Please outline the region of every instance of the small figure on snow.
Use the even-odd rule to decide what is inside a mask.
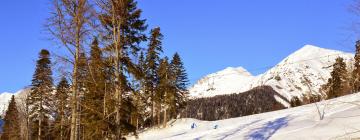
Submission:
[[[215,124],[214,129],[217,129],[218,127],[218,125],[216,125]]]
[[[197,127],[197,126],[194,122],[191,126],[191,129],[193,129]]]

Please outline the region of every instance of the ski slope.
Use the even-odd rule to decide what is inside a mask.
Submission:
[[[266,113],[242,117],[224,120],[214,121],[203,121],[192,119],[182,119],[170,122],[168,128],[150,129],[140,133],[138,138],[141,140],[243,140],[264,140],[268,139],[279,140],[317,140],[340,139],[345,139],[360,138],[360,93],[358,93],[318,103],[321,112],[324,111],[324,119],[320,120],[316,105],[312,104],[289,109]],[[191,130],[191,126],[194,123],[198,126]],[[128,138],[131,140],[137,139],[132,136]],[[217,124],[218,129],[214,129]]]

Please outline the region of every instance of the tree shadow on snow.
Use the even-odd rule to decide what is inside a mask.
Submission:
[[[250,123],[243,125],[232,131],[228,133],[227,133],[218,140],[224,140],[229,137],[239,132],[245,128],[251,125],[261,121],[262,120],[258,120],[254,121]]]
[[[284,117],[280,118],[279,118],[273,121],[271,121],[265,124],[263,127],[254,129],[250,131],[250,134],[246,136],[246,139],[251,140],[267,140],[280,129],[288,126],[288,123],[290,120],[289,116]]]

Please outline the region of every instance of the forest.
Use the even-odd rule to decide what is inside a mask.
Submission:
[[[187,102],[187,106],[181,113],[181,118],[195,118],[201,120],[205,120],[209,121],[220,120],[238,117],[256,114],[272,111],[283,109],[287,108],[284,106],[275,99],[275,95],[282,99],[287,100],[280,95],[269,86],[263,86],[261,87],[257,87],[249,91],[241,93],[226,95],[220,95],[212,97],[194,99]]]
[[[30,140],[50,140],[54,139],[63,140],[77,140],[84,139],[89,140],[110,139],[119,140],[130,134],[136,135],[137,131],[149,127],[165,127],[168,120],[175,118],[179,111],[184,106],[188,92],[186,88],[188,84],[187,74],[180,55],[176,53],[169,58],[163,54],[163,47],[162,43],[163,35],[159,26],[149,29],[145,19],[142,19],[142,10],[137,7],[137,2],[133,0],[52,0],[51,5],[51,15],[47,20],[44,27],[55,44],[67,52],[52,54],[46,49],[40,50],[30,87],[30,93],[22,98],[21,103],[17,103],[13,96],[4,118],[5,125],[0,139],[7,140],[17,140],[21,139]],[[60,79],[57,83],[54,79]]]

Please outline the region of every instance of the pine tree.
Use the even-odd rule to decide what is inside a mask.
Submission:
[[[32,136],[36,137],[38,139],[42,139],[49,138],[49,124],[48,120],[52,113],[51,109],[53,104],[52,103],[53,82],[52,75],[51,65],[50,54],[47,50],[41,50],[39,55],[39,59],[37,62],[35,73],[34,73],[32,82],[30,95],[28,97],[28,101],[30,109],[30,114],[33,128],[32,132],[33,132]]]
[[[161,101],[156,101],[155,96],[156,89],[157,85],[159,82],[158,73],[157,73],[159,65],[160,57],[160,53],[164,52],[163,51],[162,48],[162,44],[161,39],[162,41],[163,36],[160,31],[159,27],[152,29],[150,33],[151,35],[149,41],[148,48],[145,61],[146,61],[146,90],[150,96],[151,105],[152,123],[154,126],[155,122],[155,114],[156,102],[160,102]],[[157,116],[159,121],[161,116]]]
[[[131,54],[136,54],[139,50],[139,44],[147,39],[144,33],[143,33],[146,29],[145,20],[141,19],[141,15],[142,11],[137,8],[137,3],[132,0],[105,0],[101,2],[103,9],[101,9],[105,12],[101,14],[100,19],[104,28],[105,28],[107,32],[104,38],[110,40],[108,41],[112,43],[105,49],[110,52],[110,57],[113,61],[114,75],[115,79],[113,79],[114,87],[114,92],[113,96],[115,100],[115,104],[114,108],[115,114],[114,113],[115,126],[114,131],[115,139],[121,139],[123,133],[122,129],[127,129],[128,127],[123,123],[127,119],[122,117],[127,114],[124,114],[123,110],[127,104],[123,102],[125,98],[124,93],[130,89],[127,77],[125,76],[127,72],[132,73],[134,72],[134,64],[131,58]],[[125,133],[128,130],[124,130]]]
[[[15,98],[13,94],[12,97],[5,115],[4,119],[4,123],[3,130],[2,134],[0,138],[2,140],[20,140],[21,138],[21,130],[20,125],[19,114],[15,100]]]
[[[187,75],[186,70],[179,54],[177,53],[175,53],[170,64],[171,70],[174,76],[174,81],[176,89],[175,94],[175,104],[173,104],[172,111],[172,117],[175,117],[176,114],[179,114],[179,110],[184,107],[185,107],[185,104],[188,94],[187,86],[189,81]]]
[[[359,92],[360,90],[360,41],[357,41],[356,44],[356,50],[354,59],[355,61],[354,65],[354,69],[352,75],[353,92]]]
[[[82,101],[84,107],[83,112],[83,117],[82,121],[84,125],[84,132],[85,130],[84,139],[99,139],[103,138],[103,134],[107,129],[107,123],[103,119],[105,117],[103,113],[104,107],[105,88],[106,84],[105,65],[102,54],[97,38],[95,38],[91,46],[89,61],[89,71],[87,76],[86,85],[85,87],[87,90],[84,95],[84,101]]]
[[[167,57],[163,58],[165,59],[162,59],[160,64],[158,72],[159,76],[159,83],[158,90],[156,96],[156,101],[158,101],[159,108],[158,111],[161,111],[161,105],[163,105],[163,127],[166,127],[166,125],[168,118],[168,111],[175,103],[175,86],[173,77]],[[160,118],[159,116],[158,120]]]
[[[55,95],[54,100],[55,109],[56,109],[55,115],[54,120],[55,118],[55,123],[54,128],[55,136],[57,136],[56,140],[57,139],[62,140],[65,140],[69,138],[67,134],[68,134],[68,119],[70,114],[70,110],[69,106],[70,104],[69,100],[70,100],[69,96],[70,92],[70,86],[66,78],[64,77],[62,77],[58,85],[57,86]]]
[[[133,116],[131,120],[132,124],[136,127],[137,131],[139,128],[140,127],[144,125],[144,120],[147,118],[149,118],[149,116],[146,111],[146,100],[148,97],[144,93],[145,87],[144,89],[145,83],[145,76],[146,66],[144,53],[141,50],[138,61],[137,66],[140,72],[140,78],[137,79],[139,80],[133,79],[132,82],[132,89],[134,90],[133,93],[134,93],[131,97],[136,111],[132,112]]]
[[[328,97],[328,99],[330,99],[342,96],[350,93],[351,89],[350,88],[348,74],[346,67],[346,63],[345,63],[343,58],[339,57],[336,60],[335,64],[333,66],[333,70],[331,73],[331,79],[330,77],[327,84],[323,86],[323,88],[326,93]]]
[[[84,112],[84,108],[83,103],[84,105],[84,99],[86,94],[89,93],[89,89],[87,88],[88,78],[90,74],[89,73],[88,60],[86,55],[85,52],[81,52],[79,57],[77,69],[77,82],[78,90],[77,109],[77,114],[76,121],[78,125],[77,128],[77,136],[80,140],[81,139],[84,137],[84,125],[83,120]]]

